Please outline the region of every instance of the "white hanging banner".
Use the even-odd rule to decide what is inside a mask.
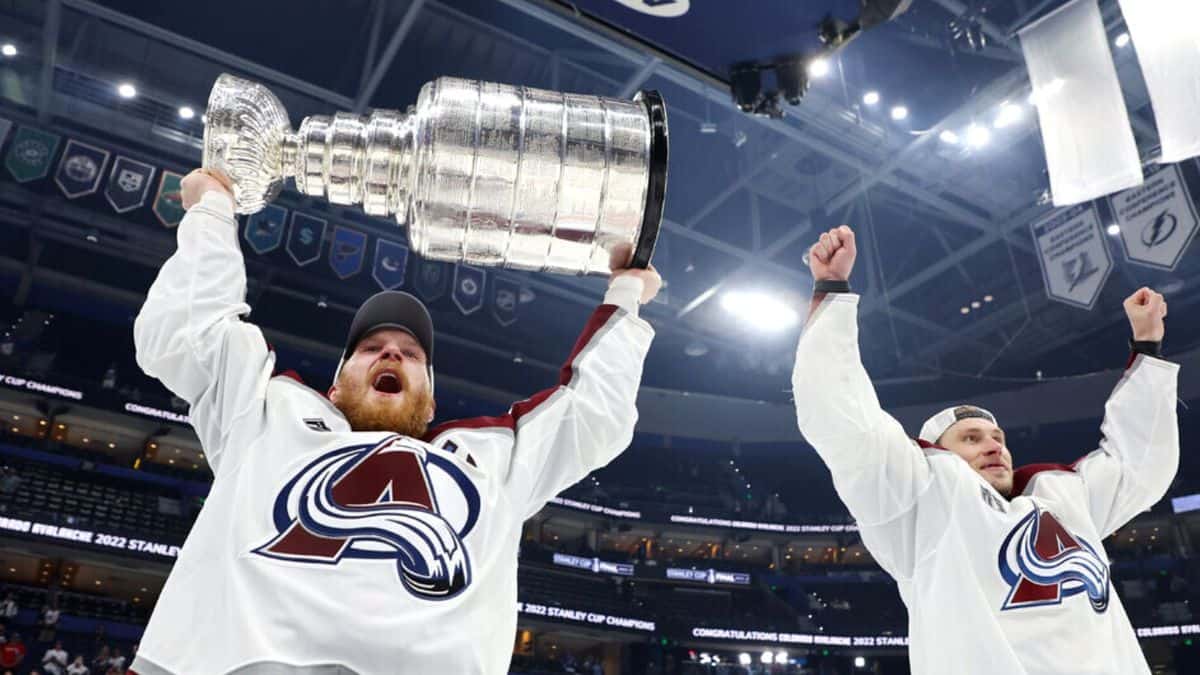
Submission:
[[[1121,9],[1140,63],[1155,115],[1162,151],[1161,163],[1172,163],[1200,155],[1200,84],[1200,3],[1195,0],[1120,0]]]
[[[1095,206],[1090,204],[1053,212],[1041,220],[1031,224],[1033,237],[1037,246],[1048,298],[1091,310],[1113,266],[1112,260]]]
[[[1141,184],[1143,177],[1139,156],[1096,0],[1076,0],[1020,31],[1019,35],[1033,89],[1048,166],[1053,203],[1057,206],[1076,204]]]
[[[1200,224],[1194,202],[1178,165],[1163,165],[1150,172],[1142,186],[1113,195],[1108,199],[1119,226],[1126,259],[1131,262],[1169,270],[1173,270],[1193,239]]]

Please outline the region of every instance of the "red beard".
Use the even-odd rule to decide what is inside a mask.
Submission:
[[[370,372],[365,381],[350,379],[345,371],[341,373],[336,384],[338,391],[338,401],[334,404],[344,415],[353,431],[385,431],[417,438],[424,437],[432,414],[433,398],[428,386],[418,390],[412,387],[404,372],[393,370],[400,382],[404,396],[396,398],[381,398],[372,395],[373,388],[369,383],[373,382],[379,370],[388,369],[382,365]]]

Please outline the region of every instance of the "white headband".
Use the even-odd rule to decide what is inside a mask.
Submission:
[[[926,420],[922,427],[918,438],[931,444],[936,444],[940,438],[951,425],[963,419],[974,418],[986,419],[998,425],[995,417],[991,412],[979,407],[971,405],[959,405],[942,410]]]

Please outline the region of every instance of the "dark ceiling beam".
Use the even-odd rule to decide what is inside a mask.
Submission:
[[[378,60],[372,68],[371,73],[366,82],[360,89],[353,104],[353,112],[360,115],[365,112],[371,99],[393,62],[401,46],[411,31],[425,3],[425,0],[411,0],[409,5],[400,23],[391,36],[387,45]]]
[[[45,13],[42,34],[42,61],[39,79],[39,88],[37,96],[37,114],[39,123],[44,124],[49,123],[51,116],[51,102],[53,91],[54,70],[57,64],[58,45],[61,26],[62,6],[59,0],[48,0],[44,6]]]
[[[341,110],[350,110],[355,102],[345,95],[323,88],[301,79],[251,61],[111,9],[91,0],[60,0],[64,6],[113,24],[119,27],[158,41],[166,45],[201,57],[260,79],[265,83],[272,83],[330,104]]]

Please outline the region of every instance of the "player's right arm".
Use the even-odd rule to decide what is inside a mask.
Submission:
[[[227,434],[249,415],[262,415],[267,382],[273,371],[274,359],[258,327],[241,320],[251,310],[245,301],[246,277],[230,190],[223,176],[196,170],[183,179],[181,189],[186,214],[177,230],[177,250],[163,265],[133,326],[137,363],[147,373],[190,404],[190,418],[215,471],[222,459]]]
[[[821,292],[818,286],[809,317],[798,344],[792,382],[799,429],[830,470],[839,496],[857,521],[869,549],[885,569],[897,577],[909,577],[920,554],[916,524],[917,502],[935,480],[924,452],[905,433],[898,421],[883,411],[861,359],[858,342],[857,310],[859,295],[848,292]],[[810,266],[816,279],[835,286],[848,281],[856,252],[853,232],[846,225],[822,234],[821,239],[810,251]]]

